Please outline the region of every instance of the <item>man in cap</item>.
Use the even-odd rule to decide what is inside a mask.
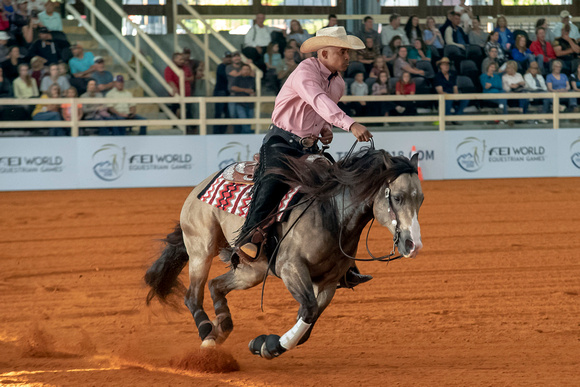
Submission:
[[[33,43],[31,47],[27,56],[29,58],[36,56],[41,56],[47,60],[47,65],[58,63],[59,60],[61,60],[61,52],[64,47],[59,43],[53,41],[52,36],[49,30],[45,27],[40,27],[38,30],[39,35],[39,39]]]
[[[114,84],[113,76],[111,72],[105,70],[105,61],[101,56],[97,56],[94,61],[94,65],[95,71],[91,74],[91,78],[97,82],[97,87],[99,91],[105,95],[113,88]]]
[[[92,73],[96,70],[94,55],[90,52],[84,52],[83,47],[78,42],[70,46],[73,56],[69,61],[69,68],[72,75],[71,81],[71,85],[77,88],[79,95],[83,94],[86,90],[88,81],[91,77]]]
[[[363,42],[355,36],[347,35],[343,26],[320,29],[315,36],[305,41],[300,48],[302,53],[317,52],[317,58],[308,58],[301,62],[284,84],[277,97],[272,115],[272,124],[260,150],[260,165],[255,178],[254,194],[248,215],[239,235],[234,253],[250,260],[257,258],[260,253],[259,249],[264,236],[262,222],[275,211],[280,201],[289,188],[278,175],[267,173],[273,168],[287,169],[284,159],[289,156],[296,157],[318,152],[317,140],[327,146],[333,139],[332,126],[336,126],[353,134],[358,141],[369,141],[372,135],[367,128],[344,113],[337,105],[344,93],[345,83],[340,73],[347,70],[349,62],[349,50],[359,50],[365,47]],[[351,281],[345,285],[352,287],[371,278],[349,270]]]
[[[553,33],[556,38],[560,37],[562,33],[562,28],[566,25],[570,25],[570,31],[569,36],[573,39],[577,40],[580,39],[580,33],[578,27],[571,21],[572,17],[569,11],[564,10],[560,14],[561,22],[556,23],[555,27],[552,29]]]
[[[216,73],[216,83],[213,94],[215,96],[229,96],[228,81],[228,76],[226,70],[227,66],[231,64],[232,60],[232,53],[226,50],[222,59],[222,63],[217,66]],[[215,103],[215,118],[230,118],[230,116],[227,102]],[[213,131],[214,134],[224,134],[227,129],[227,125],[215,125]]]
[[[133,104],[125,102],[113,102],[108,105],[108,109],[115,119],[122,120],[122,119],[133,120],[146,120],[146,118],[136,114],[136,104]],[[115,77],[114,84],[114,88],[109,91],[106,96],[108,98],[113,98],[117,99],[126,98],[134,98],[131,92],[124,89],[124,78],[121,74]],[[146,135],[147,126],[140,126],[139,135]],[[126,129],[127,128],[122,128],[123,135]]]

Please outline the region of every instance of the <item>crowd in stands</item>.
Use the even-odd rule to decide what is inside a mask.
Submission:
[[[390,15],[389,24],[381,26],[379,33],[371,16],[364,17],[358,36],[365,44],[366,48],[352,53],[349,67],[343,75],[347,86],[344,94],[361,96],[370,95],[401,95],[426,94],[559,92],[580,91],[580,35],[567,10],[560,14],[561,21],[551,30],[545,18],[537,21],[534,35],[518,29],[511,31],[505,16],[497,17],[495,29],[489,33],[483,30],[479,19],[463,1],[449,11],[445,23],[438,27],[432,17],[427,17],[425,25],[421,25],[418,16],[410,16],[404,25],[397,14]],[[243,53],[248,64],[253,63],[264,72],[264,86],[276,93],[294,68],[308,56],[300,53],[299,46],[311,35],[303,29],[297,20],[292,20],[289,32],[264,25],[265,15],[259,14],[245,38]],[[243,64],[240,53],[226,53],[217,73],[216,96],[239,95],[253,95],[255,88],[251,69],[241,72]],[[398,102],[353,102],[338,104],[349,114],[366,116],[415,115],[418,107],[434,107],[434,101],[414,102],[409,98]],[[530,104],[530,98],[508,100],[499,96],[493,100],[471,101],[466,100],[446,101],[446,114],[461,115],[468,106],[497,108],[507,115],[508,107],[525,114]],[[252,107],[247,103],[229,103],[216,106],[216,118],[242,118],[253,115]],[[578,111],[576,99],[561,96],[559,110]],[[543,114],[551,110],[551,98],[532,100],[532,104],[541,104]],[[328,27],[339,24],[335,15],[329,15]],[[241,126],[234,129],[235,133],[245,133],[249,127]],[[237,77],[243,77],[242,87],[233,85]],[[225,133],[225,126],[218,126],[214,132]]]
[[[69,97],[108,98],[131,98],[132,94],[124,88],[124,79],[122,75],[114,77],[105,67],[104,59],[84,50],[81,44],[76,43],[71,45],[63,30],[62,15],[58,11],[59,3],[48,0],[0,0],[0,98],[40,99]],[[35,105],[8,105],[0,106],[0,120],[11,121],[25,120],[52,121],[71,121],[72,115],[70,104],[47,104],[39,102]],[[102,120],[145,119],[136,114],[135,106],[128,103],[113,103],[105,105],[97,104],[77,105],[77,115],[80,120]],[[124,135],[128,128],[111,126],[93,129],[83,128],[81,134],[96,132],[100,135]],[[70,128],[62,127],[49,128],[49,135],[59,136],[70,135]],[[142,126],[138,134],[146,134],[146,126]]]

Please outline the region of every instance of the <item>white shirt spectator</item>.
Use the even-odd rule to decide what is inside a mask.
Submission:
[[[570,32],[569,36],[577,41],[580,37],[580,33],[578,28],[575,24],[570,22],[569,24],[571,29],[570,28]],[[555,38],[557,38],[561,37],[561,31],[564,26],[563,22],[558,22],[555,26],[552,31]]]
[[[507,93],[512,92],[512,90],[510,86],[510,84],[517,84],[524,81],[523,77],[520,73],[516,73],[512,76],[506,73],[505,72],[502,78],[502,83],[504,91],[509,92]]]
[[[526,75],[525,73],[524,79],[526,83],[526,89],[530,91],[548,91],[547,88],[545,81],[542,75],[541,74],[537,74],[535,78],[533,77],[531,73],[527,73]],[[537,84],[536,80],[538,81],[540,85]]]
[[[382,28],[381,35],[381,41],[384,46],[388,46],[394,36],[401,36],[403,45],[410,45],[408,38],[402,26],[399,26],[396,30],[390,24]]]
[[[263,47],[268,46],[271,41],[271,34],[275,29],[275,28],[264,25],[261,29],[258,25],[254,24],[245,36],[244,41],[244,45],[247,47]]]
[[[131,92],[125,89],[120,92],[115,86],[107,93],[106,98],[134,98]],[[134,104],[125,103],[121,102],[116,102],[108,105],[109,108],[112,108],[119,113],[124,114],[130,114],[130,107],[136,105]]]

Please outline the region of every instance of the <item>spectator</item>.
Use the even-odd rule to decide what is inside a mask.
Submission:
[[[483,48],[486,44],[488,38],[488,34],[481,29],[480,24],[479,16],[478,16],[472,20],[472,27],[468,35],[469,40],[470,44],[479,46]]]
[[[39,56],[34,56],[30,62],[30,73],[31,77],[35,80],[37,87],[40,87],[41,79],[48,74],[48,70],[45,65],[47,60]]]
[[[541,27],[545,30],[545,41],[550,42],[548,43],[553,43],[556,37],[552,31],[549,27],[549,24],[546,18],[541,18],[537,20],[535,28],[537,34],[537,30]]]
[[[222,59],[222,63],[217,66],[216,73],[216,82],[213,95],[218,97],[229,96],[228,79],[226,71],[227,66],[232,62],[232,54],[228,51],[226,51]],[[226,102],[215,103],[214,118],[220,119],[221,118],[231,118],[229,114],[228,105]],[[215,125],[213,131],[214,134],[224,134],[227,130],[227,125]]]
[[[454,13],[451,20],[451,24],[445,31],[445,41],[446,45],[453,45],[459,48],[464,51],[466,47],[469,43],[469,39],[462,28],[460,26],[460,14]]]
[[[334,14],[330,14],[328,17],[328,24],[324,27],[323,28],[338,26],[338,19],[336,15]]]
[[[370,37],[367,37],[365,41],[365,49],[358,51],[358,61],[364,64],[367,72],[368,74],[373,65],[374,61],[377,57],[381,56],[380,48],[374,44],[374,40]]]
[[[387,82],[390,77],[390,72],[388,67],[385,62],[384,58],[381,55],[374,60],[373,67],[371,70],[369,76],[371,78],[378,78],[378,77],[381,72],[385,72],[387,75]]]
[[[411,74],[405,71],[401,76],[399,80],[396,85],[396,95],[415,95],[416,91],[416,87],[415,83],[411,79]],[[397,101],[395,109],[399,115],[415,115],[417,114],[415,101]]]
[[[436,28],[435,21],[434,17],[427,17],[426,22],[426,27],[423,32],[423,39],[425,43],[429,46],[433,46],[439,50],[442,50],[444,47],[444,40],[440,31]]]
[[[457,83],[457,77],[455,73],[450,71],[450,60],[446,56],[436,63],[439,69],[434,79],[434,84],[437,94],[459,94],[459,91]],[[468,106],[469,100],[445,100],[445,115],[451,115],[451,108],[455,109],[454,115],[459,115],[463,114],[463,110]]]
[[[539,67],[543,73],[548,73],[549,69],[549,65],[550,61],[556,59],[556,55],[551,43],[546,40],[546,31],[544,27],[539,27],[536,31],[536,40],[530,44],[530,50],[534,55],[538,56],[543,55],[543,63],[541,67]]]
[[[526,84],[526,90],[535,93],[539,93],[548,92],[547,86],[543,77],[539,72],[540,66],[534,62],[530,64],[527,72],[524,77]],[[542,109],[542,113],[547,114],[549,111],[551,100],[550,98],[543,98],[542,101],[543,105]],[[549,122],[543,119],[537,122],[544,124]]]
[[[554,27],[553,32],[555,38],[561,37],[562,33],[562,28],[566,26],[570,27],[569,31],[569,35],[572,39],[576,40],[580,39],[580,35],[578,27],[573,23],[571,21],[571,14],[565,10],[560,13],[561,22],[557,23]]]
[[[10,17],[14,14],[15,10],[14,4],[12,0],[2,0],[1,4],[2,8],[8,17]]]
[[[83,120],[115,120],[108,111],[106,105],[102,104],[85,104],[82,106],[83,112]],[[81,98],[104,98],[103,94],[98,91],[97,84],[94,79],[90,79],[87,84],[87,91],[81,95]],[[114,127],[98,127],[98,133],[100,136],[111,135],[121,135],[121,131],[120,128]]]
[[[61,15],[55,12],[55,3],[51,1],[48,1],[45,6],[45,10],[39,13],[38,14],[38,18],[42,26],[47,28],[50,32],[62,32],[63,30],[62,18]]]
[[[62,103],[61,106],[61,115],[65,121],[72,121],[72,105],[69,103]],[[65,98],[78,98],[78,93],[75,87],[71,87],[65,91]],[[82,104],[78,103],[77,106],[77,117],[79,120],[83,118],[83,113]]]
[[[480,79],[481,85],[484,93],[504,93],[502,81],[502,76],[497,72],[498,68],[496,62],[490,62],[487,67],[485,73],[481,74]],[[499,108],[503,110],[503,114],[508,114],[508,105],[506,99],[494,99],[492,100],[486,100],[498,104]]]
[[[526,45],[527,41],[525,35],[517,35],[514,46],[512,49],[511,53],[513,60],[517,62],[521,67],[524,71],[528,68],[530,63],[536,61],[543,66],[544,58],[543,54],[541,54],[536,57]]]
[[[124,119],[129,120],[146,120],[146,118],[137,114],[136,111],[136,104],[125,102],[114,102],[108,105],[108,108],[114,119],[120,120]],[[131,92],[124,89],[124,78],[122,75],[118,75],[115,79],[114,84],[114,88],[107,93],[106,98],[124,98],[129,99],[134,97]],[[140,126],[139,135],[146,135],[147,127],[145,126]],[[119,135],[125,135],[127,127],[119,127]]]
[[[565,93],[569,92],[571,89],[569,81],[567,76],[562,72],[563,64],[561,60],[555,60],[552,64],[552,73],[547,76],[546,81],[547,87],[549,92]],[[575,98],[560,98],[561,102],[567,103],[568,109],[576,111],[578,110],[577,99]]]
[[[232,86],[232,95],[241,97],[248,96],[255,96],[255,79],[252,75],[250,66],[247,64],[243,64],[239,76],[235,77]],[[254,102],[235,102],[235,118],[254,118]],[[252,133],[250,124],[245,124],[241,125],[237,125],[233,132],[237,133]]]
[[[267,48],[266,53],[264,56],[264,61],[268,69],[276,69],[278,65],[282,60],[282,57],[280,52],[280,48],[278,43],[270,43]]]
[[[277,74],[277,78],[279,82],[280,87],[283,85],[292,72],[297,66],[297,64],[294,59],[294,50],[290,47],[286,47],[284,51],[284,57],[282,61],[278,65],[277,70],[276,68]]]
[[[97,88],[104,96],[114,87],[113,77],[112,73],[106,70],[105,69],[105,62],[103,58],[99,56],[97,56],[94,61],[95,71],[91,74],[91,78],[97,82]]]
[[[580,47],[575,40],[570,37],[570,27],[568,23],[562,27],[561,36],[555,39],[553,48],[556,56],[562,63],[568,71],[571,69],[571,63],[580,53]]]
[[[37,25],[34,25],[31,17],[29,16],[27,7],[28,3],[26,0],[18,0],[17,7],[10,19],[10,24],[11,32],[15,38],[17,44],[21,47],[25,47],[33,41],[33,28]],[[6,7],[4,7],[5,11]]]
[[[388,45],[384,47],[383,51],[383,55],[387,63],[390,63],[397,59],[397,55],[398,49],[403,45],[403,41],[401,37],[402,36],[395,35],[391,40]]]
[[[23,63],[25,63],[23,58],[21,58],[20,54],[20,50],[18,46],[13,46],[9,48],[8,57],[3,63],[2,61],[2,67],[4,75],[7,78],[12,82],[19,76],[18,70],[18,66]]]
[[[408,52],[408,58],[410,62],[416,64],[416,62],[422,60],[431,62],[431,51],[420,38],[414,40],[413,47]]]
[[[454,7],[454,12],[460,15],[460,23],[461,27],[465,30],[469,30],[472,26],[472,19],[474,19],[473,13],[471,7],[466,5],[466,0],[460,0],[460,4]]]
[[[8,41],[10,38],[7,32],[3,31],[0,31],[0,62],[2,62],[7,59],[9,51],[9,47],[7,45]]]
[[[375,82],[372,86],[372,95],[389,95],[388,84],[389,76],[388,72],[384,71],[380,71],[377,76]],[[390,111],[394,108],[394,104],[389,101],[379,101],[375,102],[370,103],[373,112],[372,114],[376,116],[388,116]],[[389,124],[384,124],[387,126]]]
[[[580,90],[580,63],[578,63],[577,67],[575,72],[572,73],[570,79],[570,83],[574,92],[579,92]]]
[[[13,98],[13,92],[11,82],[5,77],[4,77],[2,68],[0,66],[0,98]],[[0,120],[14,119],[14,117],[11,117],[11,111],[12,107],[10,106],[0,104]]]
[[[507,51],[511,49],[511,48],[514,43],[514,36],[510,30],[507,26],[507,19],[503,16],[499,16],[497,20],[497,26],[493,31],[498,32],[499,36],[498,42],[501,46],[503,50]]]
[[[517,72],[518,68],[517,62],[511,60],[506,63],[506,71],[502,77],[502,85],[505,92],[510,93],[522,93],[526,91],[525,88],[526,84],[521,74]],[[529,102],[528,98],[519,98],[518,102],[520,113],[526,114]]]
[[[39,56],[43,57],[47,60],[47,64],[57,63],[62,59],[61,53],[64,48],[64,44],[63,41],[54,41],[51,34],[44,26],[38,29],[39,35],[39,39],[34,42],[31,47],[29,51],[28,57]]]
[[[362,40],[360,41],[365,42],[367,37],[373,38],[373,45],[380,48],[381,44],[381,37],[377,31],[373,27],[374,21],[371,16],[366,16],[363,21],[363,28],[361,32],[357,36]]]
[[[88,81],[91,79],[91,74],[95,71],[94,56],[91,52],[85,52],[82,46],[78,43],[71,45],[73,57],[69,61],[69,66],[72,77],[70,81],[71,85],[75,87],[82,96],[86,90]]]
[[[254,64],[264,72],[266,72],[266,67],[263,60],[263,56],[268,45],[272,40],[271,34],[277,29],[264,25],[265,17],[264,13],[258,13],[253,25],[245,36],[243,54],[248,58],[252,60]]]
[[[416,39],[422,39],[422,34],[421,30],[419,26],[419,18],[415,15],[411,15],[408,20],[404,28],[406,36],[410,45],[413,45]]]
[[[67,78],[59,74],[59,68],[58,64],[51,64],[49,67],[49,75],[42,78],[40,88],[40,92],[46,92],[52,84],[58,84],[61,90],[66,91],[71,87],[69,82]]]
[[[228,79],[228,89],[230,94],[233,95],[232,88],[235,78],[241,75],[241,69],[244,64],[241,59],[241,56],[239,52],[234,52],[232,55],[232,62],[226,67],[226,71]],[[228,106],[230,117],[234,118],[236,115],[236,107],[234,102],[229,102]],[[240,127],[234,127],[234,131],[239,133],[243,129]]]
[[[57,65],[58,66],[59,76],[62,76],[66,78],[69,82],[70,84],[71,77],[69,73],[69,69],[67,64],[64,62],[60,61]]]
[[[408,72],[414,75],[423,76],[425,75],[425,72],[414,67],[409,61],[407,57],[407,49],[405,46],[401,46],[398,51],[397,58],[394,64],[394,77],[399,78],[402,76],[403,72]]]
[[[184,96],[187,97],[191,96],[191,83],[194,78],[190,67],[185,65],[185,58],[183,54],[176,51],[172,56],[172,61],[179,69],[183,70],[184,80]],[[170,66],[167,66],[164,71],[164,77],[165,81],[169,84],[172,89],[171,95],[174,96],[181,95],[179,76],[174,72]]]
[[[60,106],[57,104],[37,104],[36,107],[32,113],[32,119],[35,121],[62,121],[63,119],[60,112]],[[61,98],[61,91],[58,84],[52,84],[48,90],[40,96],[40,99],[57,98]],[[66,136],[69,134],[67,128],[59,127],[49,127],[49,136]]]
[[[10,29],[10,22],[8,13],[5,10],[2,5],[1,3],[0,6],[0,31],[8,32]]]
[[[446,22],[445,20],[444,24],[440,27],[439,28],[440,33],[443,37],[445,36],[445,32],[450,25],[452,24],[452,20],[455,14],[454,10],[452,9],[447,12]]]
[[[355,74],[354,81],[350,86],[350,94],[354,96],[367,96],[369,93],[368,86],[364,80],[364,73],[360,72]],[[353,101],[348,104],[350,109],[354,110],[356,116],[363,116],[367,115],[367,105],[366,101],[363,100],[359,101]]]
[[[301,61],[305,59],[305,54],[301,53],[297,41],[293,39],[290,39],[287,43],[287,47],[289,47],[294,50],[294,58],[297,64],[301,62]]]
[[[47,3],[51,1],[45,0],[28,0],[28,9],[29,13],[33,18],[35,14],[36,15],[40,14],[41,12],[45,10]]]
[[[386,26],[382,30],[381,35],[382,45],[386,46],[390,44],[394,36],[400,36],[402,40],[402,45],[409,45],[408,39],[404,30],[400,25],[400,16],[397,14],[392,14],[390,17],[390,24]]]
[[[305,41],[309,38],[312,36],[308,33],[308,32],[303,29],[299,21],[295,19],[291,21],[290,26],[290,32],[288,36],[287,35],[287,40],[293,39],[296,40],[299,46]]]
[[[486,55],[489,56],[489,52],[491,48],[497,48],[497,58],[500,65],[506,61],[506,57],[505,53],[503,49],[499,43],[499,32],[494,31],[489,34],[488,39],[484,48]]]
[[[496,71],[503,73],[505,70],[505,61],[500,61],[498,57],[498,53],[501,49],[496,48],[498,47],[492,47],[490,48],[489,49],[488,56],[483,60],[482,65],[482,73],[487,73],[487,70],[490,63],[496,63],[497,67]]]
[[[18,65],[18,69],[19,77],[14,80],[13,84],[14,92],[14,96],[17,98],[21,98],[25,99],[37,97],[39,96],[38,86],[34,80],[29,74],[29,65],[24,63]]]

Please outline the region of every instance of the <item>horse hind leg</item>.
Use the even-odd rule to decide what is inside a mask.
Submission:
[[[244,290],[255,286],[263,280],[267,267],[262,267],[259,263],[252,266],[241,265],[234,269],[209,281],[208,285],[213,302],[216,316],[215,325],[217,332],[216,344],[220,344],[224,342],[233,330],[233,323],[230,310],[227,304],[226,295],[233,290]]]

